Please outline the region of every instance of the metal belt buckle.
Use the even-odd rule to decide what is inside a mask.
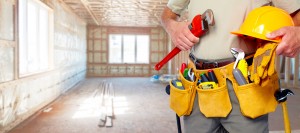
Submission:
[[[203,62],[203,67],[204,69],[217,68],[219,66],[218,62]]]

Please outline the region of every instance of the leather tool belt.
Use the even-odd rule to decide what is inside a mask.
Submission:
[[[234,62],[224,66],[211,69],[196,69],[195,64],[190,60],[188,64],[188,69],[191,69],[195,76],[196,80],[190,80],[184,77],[180,70],[179,73],[179,80],[181,80],[182,86],[185,89],[178,88],[172,84],[172,82],[169,83],[170,87],[170,108],[175,111],[178,116],[186,116],[190,115],[193,110],[194,102],[197,99],[200,112],[207,118],[226,117],[228,116],[232,109],[230,98],[227,86],[228,80],[231,81],[233,88],[240,105],[240,110],[243,115],[250,118],[256,118],[271,112],[274,112],[276,108],[278,103],[274,97],[274,93],[278,90],[279,86],[278,77],[276,72],[271,76],[262,82],[262,85],[258,85],[254,83],[249,83],[245,85],[239,86],[232,73]],[[202,85],[197,82],[202,78],[201,75],[202,74],[208,75],[209,70],[213,71],[216,77],[218,82],[216,86],[210,89],[204,89]],[[248,61],[252,57],[248,55],[245,59],[249,57]],[[250,69],[253,66],[249,66]],[[196,99],[196,95],[198,96]]]
[[[202,59],[198,59],[191,53],[190,52],[189,57],[194,64],[195,64],[197,70],[198,69],[211,69],[225,66],[233,62],[235,62],[235,58],[231,58],[219,60],[215,60],[211,61]],[[246,55],[246,60],[249,65],[251,65],[253,60],[253,57],[247,58],[248,55]]]
[[[211,61],[197,59],[190,53],[190,59],[187,67],[189,70],[188,75],[189,77],[192,72],[193,78],[187,77],[180,70],[178,80],[180,80],[182,84],[183,89],[175,86],[170,80],[170,108],[175,111],[178,116],[186,116],[190,115],[193,110],[194,102],[197,99],[200,112],[207,118],[226,117],[228,116],[232,109],[228,88],[228,83],[231,82],[234,91],[239,103],[241,112],[245,117],[252,118],[256,118],[269,113],[274,112],[278,104],[274,96],[279,87],[279,83],[278,76],[276,72],[272,75],[262,81],[261,80],[261,84],[256,84],[252,82],[247,82],[249,83],[243,85],[239,85],[236,79],[233,74],[234,59],[217,60]],[[253,55],[246,55],[245,59],[248,64],[247,71],[252,71],[252,67]],[[212,79],[210,73],[214,73],[216,80],[209,81],[211,80],[206,81],[203,75],[207,75]],[[199,69],[196,68],[196,62],[198,65]],[[211,84],[210,82],[214,82],[216,85]]]

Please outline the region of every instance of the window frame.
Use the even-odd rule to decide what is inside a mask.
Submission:
[[[108,53],[108,64],[150,64],[150,35],[148,34],[129,34],[131,33],[125,34],[112,33],[108,35],[108,50],[109,48]],[[110,39],[112,35],[120,35],[121,37],[121,62],[111,62],[110,56],[111,56],[110,48],[111,46],[110,47],[111,43],[111,40]],[[137,55],[138,57],[137,53],[138,49],[137,49],[139,44],[136,42],[138,42],[137,40],[138,36],[147,36],[148,38],[148,55],[147,62],[143,63],[141,62],[137,62]],[[135,58],[133,63],[124,62],[124,36],[134,36],[134,56]]]
[[[21,78],[46,72],[53,70],[53,51],[54,47],[53,43],[54,33],[54,10],[44,3],[38,0],[18,0],[18,24],[17,24],[19,32],[18,33],[18,62],[17,67],[18,73],[18,77]],[[28,36],[29,30],[28,23],[28,19],[29,15],[28,10],[28,3],[32,2],[34,6],[35,5],[37,11],[36,16],[36,21],[37,25],[36,28],[37,36],[35,37],[36,45],[36,51],[37,56],[34,58],[38,60],[38,69],[31,72],[29,71],[28,66],[30,66],[28,62],[28,57],[23,58],[21,53],[23,49],[21,49],[22,47],[27,50],[23,51],[26,56],[30,55],[29,54],[28,50],[29,52],[28,45],[29,47]],[[41,69],[41,60],[47,60],[45,59],[41,59],[40,56],[41,54],[39,45],[41,44],[40,33],[41,29],[40,28],[40,14],[44,9],[48,15],[47,20],[48,30],[47,34],[48,42],[47,40],[48,45],[45,45],[46,51],[48,52],[47,59],[48,60],[45,69]],[[21,71],[22,67],[26,67],[26,70],[22,73]],[[21,60],[26,58],[26,61]],[[24,46],[20,45],[24,44]],[[21,12],[24,11],[23,13]]]

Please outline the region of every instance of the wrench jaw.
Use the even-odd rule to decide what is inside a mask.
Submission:
[[[201,16],[203,17],[203,20],[205,20],[209,26],[214,26],[215,24],[213,11],[211,9],[207,9]]]
[[[203,31],[207,31],[209,30],[209,26],[213,26],[215,25],[213,11],[211,9],[207,9],[201,16],[201,23],[202,29]],[[189,28],[191,29],[190,26]]]

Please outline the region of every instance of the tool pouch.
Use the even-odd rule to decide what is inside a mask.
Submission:
[[[241,111],[244,116],[251,118],[256,118],[271,112],[274,112],[278,104],[274,96],[275,92],[279,89],[279,82],[277,73],[274,73],[273,75],[266,78],[262,81],[261,85],[258,85],[254,83],[246,84],[247,85],[238,86],[237,82],[235,80],[231,81],[233,82],[234,90],[238,99],[240,106]]]
[[[232,108],[232,106],[230,100],[226,83],[226,77],[221,71],[226,68],[222,67],[218,68],[212,69],[215,74],[218,81],[218,87],[211,89],[202,89],[201,86],[196,86],[196,88],[198,95],[198,101],[200,112],[206,116],[207,117],[226,117],[230,112]],[[208,70],[200,70],[196,69],[194,64],[189,62],[189,66],[192,67],[197,78],[198,79],[200,79],[200,74],[204,73],[208,74]]]
[[[193,82],[186,80],[183,76],[181,72],[179,72],[179,78],[181,81],[184,88],[184,90],[176,88],[170,81],[170,108],[177,113],[178,116],[189,115],[192,111],[195,95],[195,82]]]

